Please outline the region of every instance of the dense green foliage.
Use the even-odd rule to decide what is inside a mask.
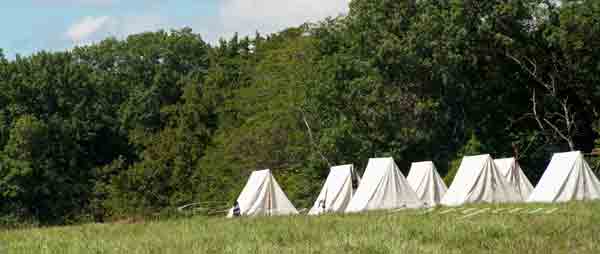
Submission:
[[[108,39],[96,44],[56,53],[43,52],[9,61],[0,53],[0,215],[3,224],[24,222],[50,224],[165,213],[180,205],[195,202],[221,201],[232,203],[252,170],[270,168],[297,207],[308,207],[332,164],[350,163],[364,167],[369,157],[393,156],[403,170],[413,161],[433,160],[449,182],[463,155],[489,153],[496,157],[517,156],[531,180],[536,182],[553,152],[577,149],[587,152],[600,145],[600,43],[600,2],[593,0],[556,2],[543,0],[507,1],[439,1],[353,0],[348,15],[286,30],[269,36],[235,37],[210,46],[189,29],[133,35],[124,40]]]
[[[600,219],[600,202],[539,205],[481,205],[464,207],[449,213],[450,208],[442,208],[426,213],[421,210],[415,210],[345,215],[302,216],[235,219],[197,217],[185,219],[146,222],[130,224],[91,224],[76,226],[18,230],[0,232],[0,242],[5,253],[35,254],[137,253],[141,254],[160,253],[263,253],[267,254],[286,253],[360,253],[365,254],[382,253],[532,253],[569,253],[594,254],[600,251],[599,239],[600,227],[596,222]],[[518,208],[523,209],[513,213]]]

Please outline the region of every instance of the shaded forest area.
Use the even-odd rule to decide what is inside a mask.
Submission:
[[[185,203],[216,201],[233,202],[251,171],[270,167],[296,207],[309,207],[332,165],[351,163],[362,169],[370,157],[393,156],[400,167],[407,170],[412,161],[433,160],[449,183],[463,155],[488,153],[497,158],[517,155],[527,176],[536,184],[554,151],[581,150],[589,154],[600,142],[600,1],[503,0],[487,1],[432,0],[412,1],[380,0],[353,0],[348,15],[288,29],[272,35],[225,39],[211,46],[190,29],[152,32],[128,36],[125,40],[110,39],[64,52],[42,52],[8,61],[0,52],[0,224],[31,223],[38,225],[64,224],[166,213]],[[600,160],[591,158],[592,166],[598,168]]]

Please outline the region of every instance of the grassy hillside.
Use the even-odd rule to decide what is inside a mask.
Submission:
[[[179,220],[133,224],[102,224],[0,232],[0,253],[185,253],[404,253],[600,253],[600,202],[551,205],[484,205],[464,207],[454,209],[446,208],[347,215],[331,215],[316,217],[299,216],[293,217],[228,219],[199,217]],[[524,208],[518,211],[514,208]]]

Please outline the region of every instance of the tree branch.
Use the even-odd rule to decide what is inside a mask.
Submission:
[[[560,129],[550,122],[548,119],[544,118],[544,120],[557,134],[567,142],[572,152],[574,149],[575,151],[573,142],[570,137],[568,137],[561,132]]]
[[[561,101],[561,104],[564,112],[564,116],[565,122],[567,129],[568,133],[571,133],[572,124],[572,120],[569,113],[568,106],[568,97]]]
[[[562,113],[554,112],[556,113],[545,113],[540,116],[537,111],[536,90],[537,89],[533,88],[532,103],[532,109],[535,120],[542,131],[545,132],[544,122],[554,130],[558,136],[567,141],[571,150],[575,150],[572,138],[575,115],[569,113],[568,97],[561,100],[558,95],[557,80],[562,78],[560,75],[561,71],[559,67],[560,64],[555,54],[552,54],[551,59],[554,73],[547,74],[549,81],[546,81],[537,75],[537,64],[532,60],[526,57],[524,57],[530,66],[528,66],[520,60],[513,56],[507,51],[506,56],[511,59],[517,64],[535,81],[544,87],[552,97],[556,99],[562,108]],[[566,129],[565,131],[561,131],[557,126],[548,120],[545,116],[549,116],[547,115],[553,116],[553,115],[559,118],[555,121],[560,123],[564,122]]]
[[[545,128],[540,119],[537,112],[536,94],[535,88],[534,90],[533,88],[532,101],[532,107],[534,119],[535,119],[539,126],[543,133],[544,131],[545,133]]]
[[[307,120],[305,113],[305,111],[301,109],[302,119],[305,125],[306,126],[310,141],[313,147],[320,156],[327,164],[330,168],[332,165],[329,161],[320,150],[314,140],[312,130]]]
[[[538,83],[543,86],[550,91],[552,91],[552,85],[546,82],[537,75],[537,64],[532,60],[528,58],[526,58],[526,59],[533,68],[534,69],[532,69],[515,57],[510,54],[510,53],[506,52],[506,56],[508,57],[516,63],[530,76]]]

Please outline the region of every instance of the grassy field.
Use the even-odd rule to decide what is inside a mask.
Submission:
[[[298,216],[292,217],[232,219],[195,217],[196,218],[134,224],[96,224],[77,226],[5,231],[0,232],[0,254],[12,253],[145,253],[316,253],[600,253],[600,202],[588,203],[579,202],[559,205],[526,205],[520,204],[467,206],[453,209],[444,208],[346,215],[331,215],[316,217]]]

